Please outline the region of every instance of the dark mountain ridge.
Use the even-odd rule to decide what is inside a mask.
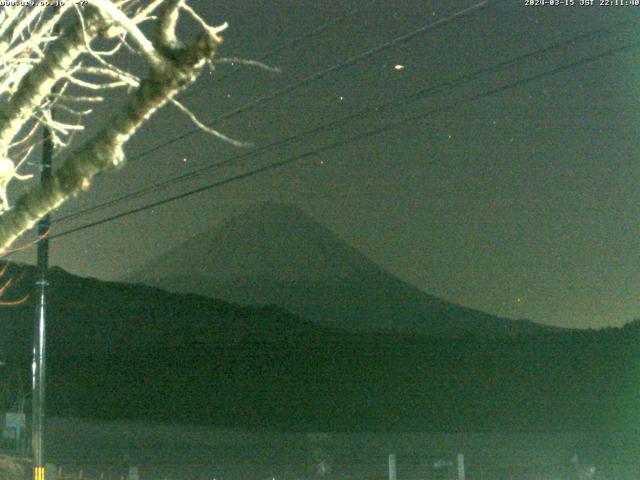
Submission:
[[[491,315],[448,302],[423,292],[387,272],[298,208],[272,203],[264,203],[250,209],[215,228],[189,240],[156,259],[126,280],[184,293],[195,293],[212,298],[219,298],[245,305],[278,305],[302,317],[324,325],[330,325],[355,331],[371,331],[382,330],[448,337],[470,334],[488,336],[518,335],[556,331],[561,329],[524,320],[516,321]]]
[[[149,287],[79,278],[54,267],[49,276],[51,287],[48,335],[48,406],[50,413],[98,418],[135,418],[286,430],[433,431],[638,430],[637,408],[640,404],[637,388],[639,325],[596,331],[567,331],[558,333],[497,338],[468,336],[450,339],[386,332],[350,332],[319,326],[276,307],[245,307],[194,295],[175,294]],[[34,309],[31,298],[26,304],[0,310],[3,327],[0,347],[6,366],[0,372],[5,383],[13,377],[15,389],[28,386]],[[34,279],[34,268],[12,265],[7,275],[22,280],[10,294],[17,298],[29,291]]]

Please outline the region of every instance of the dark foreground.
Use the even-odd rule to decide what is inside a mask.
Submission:
[[[397,460],[398,478],[405,480],[455,478],[455,471],[451,468],[433,469],[437,462],[455,462],[457,453],[464,453],[467,479],[542,479],[555,480],[572,478],[571,458],[577,454],[582,464],[595,465],[598,479],[623,480],[640,478],[639,458],[636,437],[629,434],[498,434],[405,434],[359,433],[355,434],[261,433],[194,426],[115,421],[89,421],[70,418],[51,418],[48,423],[47,458],[57,468],[50,468],[48,478],[54,479],[59,467],[64,476],[77,478],[80,473],[86,478],[116,480],[128,475],[128,466],[138,466],[141,480],[162,479],[180,480],[243,479],[385,479],[388,475],[388,454],[395,453]]]
[[[551,334],[493,338],[469,335],[456,338],[425,337],[390,332],[354,333],[315,324],[276,307],[244,307],[193,295],[178,295],[147,287],[78,278],[52,268],[47,351],[47,411],[57,416],[148,421],[167,421],[258,430],[313,431],[565,432],[588,431],[611,432],[640,430],[640,394],[638,389],[640,321],[617,330],[555,332]],[[3,328],[0,343],[0,359],[6,363],[0,372],[0,380],[5,387],[4,408],[12,408],[20,394],[29,393],[34,305],[27,304],[0,311]],[[27,272],[21,285],[31,285]],[[28,293],[15,290],[16,296]]]

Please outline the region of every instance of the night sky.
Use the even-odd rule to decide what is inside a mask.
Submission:
[[[610,29],[469,82],[425,96],[261,155],[252,156],[136,200],[125,202],[54,226],[54,234],[157,200],[340,141],[403,119],[406,124],[286,166],[51,241],[51,262],[77,274],[116,281],[168,249],[257,202],[270,200],[299,206],[386,269],[428,293],[490,313],[572,327],[618,326],[640,316],[640,223],[638,219],[640,167],[640,48],[623,50],[475,101],[465,99],[597,54],[638,42],[640,6],[525,6],[525,0],[497,2],[439,28],[379,52],[215,125],[224,133],[259,146],[458,77],[599,28]],[[194,1],[190,3],[212,24],[230,22],[220,55],[259,59],[276,50],[265,62],[283,69],[281,74],[220,64],[211,75],[205,74],[183,99],[206,122],[346,59],[473,5],[475,1],[340,1],[295,0],[226,2]],[[92,189],[53,215],[60,217],[245,152],[199,132],[137,159],[149,148],[194,129],[190,121],[168,106],[128,145],[129,166],[99,178]],[[14,258],[24,261],[35,257],[35,251]],[[433,112],[420,120],[409,120],[422,112]]]

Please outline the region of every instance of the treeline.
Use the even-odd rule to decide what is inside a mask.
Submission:
[[[49,314],[48,383],[49,412],[98,418],[141,418],[287,430],[388,430],[461,431],[626,430],[639,428],[640,321],[619,329],[568,331],[551,335],[490,339],[468,336],[450,340],[394,334],[354,334],[335,329],[321,328],[276,307],[248,308],[195,296],[176,295],[151,288],[81,279],[55,269]],[[5,390],[28,388],[34,305],[26,305],[1,311]],[[5,395],[5,404],[16,395]]]

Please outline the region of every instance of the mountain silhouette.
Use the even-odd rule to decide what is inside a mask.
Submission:
[[[318,325],[279,308],[241,306],[192,294],[178,294],[146,286],[81,278],[54,266],[48,271],[47,328],[47,410],[50,414],[94,418],[142,419],[260,429],[319,431],[557,431],[638,431],[637,388],[639,325],[633,322],[621,329],[573,330],[510,338],[443,338],[388,332],[354,332]],[[34,312],[38,297],[33,291],[37,270],[31,266],[10,264],[4,276],[15,280],[3,300],[26,298],[25,303],[0,309],[0,359],[4,364],[0,372],[0,407],[8,409],[30,389]]]
[[[555,328],[528,321],[501,318],[448,302],[423,292],[386,271],[300,209],[292,206],[275,203],[261,203],[214,228],[196,236],[160,256],[125,280],[183,293],[192,293],[248,305],[277,305],[305,318],[319,323],[357,331],[393,331],[449,337],[467,335],[493,336],[514,335],[548,332]]]

